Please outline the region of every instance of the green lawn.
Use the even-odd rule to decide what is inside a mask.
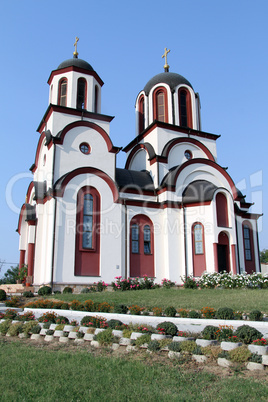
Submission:
[[[156,358],[145,353],[139,360],[131,357],[114,357],[108,352],[97,355],[88,348],[74,348],[70,351],[60,344],[55,345],[53,351],[49,345],[36,346],[20,341],[10,341],[0,338],[0,353],[1,365],[0,374],[1,401],[8,401],[109,401],[185,401],[192,400],[213,401],[217,400],[232,401],[259,401],[268,399],[268,388],[267,377],[260,379],[247,377],[244,372],[235,374],[231,373],[225,377],[198,369],[188,368],[178,363]]]
[[[268,313],[268,289],[259,289],[255,290],[247,289],[208,289],[196,290],[179,288],[163,289],[159,289],[128,291],[108,291],[97,293],[91,293],[76,295],[55,295],[54,297],[62,300],[69,301],[76,299],[80,301],[84,301],[90,299],[97,302],[104,302],[129,305],[136,304],[142,307],[153,307],[155,306],[164,308],[170,306],[177,308],[194,309],[200,309],[207,306],[217,309],[221,307],[229,307],[237,311],[242,311],[249,312],[255,309],[259,309],[264,313]]]

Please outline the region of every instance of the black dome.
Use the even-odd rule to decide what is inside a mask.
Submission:
[[[68,59],[64,61],[59,65],[57,69],[61,69],[72,66],[87,70],[92,71],[94,71],[93,67],[87,62],[81,59],[77,58],[71,58],[73,59]]]
[[[168,72],[164,72],[156,75],[148,81],[144,88],[146,94],[147,96],[153,86],[160,83],[164,83],[170,86],[171,90],[172,90],[176,87],[181,84],[185,84],[191,87],[192,89],[192,86],[189,81],[179,74],[175,73]]]

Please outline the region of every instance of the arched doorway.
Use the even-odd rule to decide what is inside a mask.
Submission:
[[[154,238],[153,223],[147,216],[143,215],[137,215],[133,217],[130,223],[130,277],[141,277],[145,275],[149,277],[154,277]]]
[[[230,263],[229,244],[229,240],[228,235],[224,232],[220,232],[219,236],[218,237],[217,252],[218,272],[220,273],[224,271],[230,272]]]

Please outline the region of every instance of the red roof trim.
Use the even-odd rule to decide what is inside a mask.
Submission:
[[[104,83],[99,76],[94,70],[89,70],[81,68],[74,66],[70,66],[61,69],[53,70],[51,73],[47,82],[50,85],[54,76],[68,72],[72,71],[79,72],[83,74],[93,76],[102,87],[104,84]]]
[[[132,150],[128,157],[125,165],[125,169],[129,169],[131,161],[136,152],[140,149],[145,149],[148,155],[148,159],[149,157],[149,153],[147,147],[143,144],[137,144]]]
[[[199,141],[195,139],[191,138],[176,138],[178,139],[171,140],[168,146],[165,150],[165,154],[164,156],[163,151],[161,156],[164,157],[168,158],[170,152],[172,148],[176,145],[180,143],[187,143],[187,142],[195,145],[201,149],[205,153],[209,160],[215,162],[215,159],[212,154],[206,146]]]
[[[26,206],[24,203],[21,208],[19,218],[18,227],[17,232],[18,230],[19,235],[21,235],[21,226],[24,212],[26,208]]]

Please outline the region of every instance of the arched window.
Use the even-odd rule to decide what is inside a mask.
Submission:
[[[243,235],[244,251],[245,265],[245,269],[248,274],[249,274],[256,271],[255,263],[255,257],[253,241],[253,233],[251,224],[247,221],[244,221],[242,226],[243,230]]]
[[[216,196],[216,205],[217,221],[217,225],[220,227],[227,227],[229,226],[228,219],[228,211],[227,200],[225,195],[221,193],[218,193]]]
[[[204,236],[204,229],[203,225],[199,222],[197,222],[193,224],[192,229],[192,233],[193,255],[193,275],[196,276],[201,276],[202,274],[206,269],[205,247]]]
[[[59,83],[58,98],[58,104],[62,106],[67,106],[67,80],[66,78],[62,78]]]
[[[75,270],[75,275],[80,276],[99,276],[99,261],[100,239],[99,227],[100,223],[100,196],[97,190],[92,187],[86,186],[79,190],[77,198],[76,236]]]
[[[97,113],[98,111],[98,100],[99,90],[97,85],[95,85],[95,95],[94,108],[94,112]]]
[[[137,215],[131,220],[130,227],[130,245],[131,243],[130,252],[130,277],[140,277],[146,275],[150,277],[154,277],[154,252],[153,229],[153,224],[149,218],[144,215]]]
[[[156,89],[153,95],[154,105],[154,119],[163,122],[168,122],[168,116],[167,97],[167,93],[166,88],[162,87],[157,89]]]
[[[85,79],[83,78],[79,78],[77,84],[77,108],[80,109],[86,109],[86,92],[87,84]]]
[[[179,96],[179,112],[180,126],[184,127],[188,127],[192,128],[192,113],[191,100],[191,96],[188,90],[184,88],[180,88],[178,96]]]
[[[139,127],[139,133],[140,133],[144,130],[145,126],[144,105],[144,96],[141,96],[139,100],[138,110],[139,116],[139,123],[138,121]]]

